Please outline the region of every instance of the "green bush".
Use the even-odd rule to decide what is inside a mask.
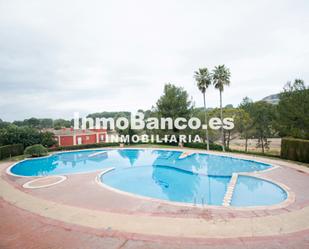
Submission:
[[[44,146],[40,144],[36,144],[36,145],[29,146],[25,149],[24,153],[25,155],[29,155],[33,157],[38,157],[47,155],[48,151]]]
[[[281,144],[281,158],[297,161],[309,163],[309,140],[298,139],[290,138],[283,138]]]
[[[60,146],[53,148],[49,149],[49,151],[54,151],[71,150],[90,149],[93,148],[107,147],[118,146],[121,144],[117,143],[96,143],[94,144],[85,144],[70,146]]]
[[[14,156],[22,155],[24,150],[24,148],[22,144],[11,144],[13,145],[9,145],[1,146],[0,149],[0,160],[3,159]]]
[[[186,143],[185,142],[184,147],[193,148],[202,149],[206,149],[207,147],[208,146],[204,143]],[[222,151],[222,146],[212,143],[209,144],[209,149],[211,150]]]

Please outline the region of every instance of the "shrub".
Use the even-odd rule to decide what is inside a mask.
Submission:
[[[180,145],[176,142],[166,142],[162,141],[160,144],[159,142],[151,143],[151,142],[147,144],[161,145],[172,146],[176,146]]]
[[[189,148],[206,149],[207,147],[208,146],[204,143],[185,143],[184,146]],[[211,143],[209,145],[209,149],[211,150],[222,151],[222,146],[217,144]]]
[[[281,158],[297,161],[309,163],[309,140],[298,139],[290,138],[283,138],[281,144]]]
[[[24,153],[25,155],[29,155],[33,157],[38,157],[47,155],[48,151],[44,146],[40,144],[36,144],[36,145],[29,146],[25,149]]]
[[[0,160],[3,159],[13,156],[22,155],[24,150],[24,148],[22,144],[11,144],[13,145],[9,145],[1,146],[0,149]]]

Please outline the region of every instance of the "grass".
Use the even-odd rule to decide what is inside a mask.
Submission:
[[[8,158],[7,158],[0,160],[0,162],[15,162],[23,160],[27,158],[32,158],[28,155],[24,155],[25,154],[21,155],[15,156]]]
[[[268,138],[269,143],[270,142],[269,146],[269,150],[266,150],[265,154],[269,155],[270,156],[274,155],[275,156],[280,156],[281,146],[281,138]],[[233,150],[241,152],[244,151],[245,145],[245,140],[243,139],[235,139],[230,141],[230,148]],[[258,153],[255,155],[263,155],[262,150],[261,148],[256,148],[257,140],[258,139],[249,139],[248,142],[248,154],[253,153],[251,154]]]
[[[237,150],[233,149],[228,152],[243,154],[251,155],[255,155],[264,157],[279,158],[280,158],[280,155],[272,153],[269,151],[263,154],[262,152],[254,151],[248,151],[246,152],[242,150]]]
[[[28,157],[25,155],[18,155],[20,156],[9,157],[11,158],[2,159],[1,162],[5,162],[16,161],[20,161],[25,159],[26,158]]]

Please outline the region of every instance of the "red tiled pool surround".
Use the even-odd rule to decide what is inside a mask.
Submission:
[[[66,181],[50,187],[34,189],[24,189],[22,185],[33,178],[18,177],[6,174],[4,170],[13,163],[1,163],[1,179],[23,193],[45,200],[74,207],[78,207],[91,210],[104,211],[135,216],[146,215],[153,217],[180,218],[192,218],[210,221],[219,219],[223,222],[228,222],[233,219],[241,218],[250,219],[257,217],[275,216],[301,210],[309,206],[309,178],[308,169],[285,161],[258,158],[262,161],[281,166],[275,169],[259,173],[263,177],[288,186],[295,195],[295,201],[284,208],[268,209],[235,209],[227,207],[217,208],[200,208],[192,206],[180,206],[158,201],[153,201],[121,194],[102,187],[96,183],[95,178],[99,172],[69,175]],[[219,247],[226,244],[240,248],[250,244],[256,249],[259,244],[273,245],[276,240],[279,245],[290,237],[305,248],[309,248],[308,241],[309,230],[305,228],[294,233],[282,235],[278,234],[270,236],[254,236],[243,238],[224,239],[186,238],[185,234],[181,237],[150,235],[140,233],[136,234],[108,229],[102,230],[71,224],[40,216],[21,209],[2,199],[1,204],[1,228],[0,237],[11,246],[6,248],[17,248],[17,241],[13,242],[8,238],[7,231],[14,228],[21,236],[25,236],[23,229],[29,227],[30,231],[34,229],[38,230],[39,223],[44,229],[57,231],[60,240],[69,241],[59,234],[62,229],[73,237],[77,236],[81,241],[83,237],[97,238],[96,242],[109,243],[121,246],[121,242],[126,241],[135,240],[133,244],[140,240],[141,248],[147,248],[147,242],[154,245],[165,244],[171,241],[183,241],[197,245],[211,245]],[[26,224],[18,222],[12,215],[20,215],[20,221],[27,219]],[[68,242],[71,246],[75,243]],[[289,245],[284,242],[283,246]]]

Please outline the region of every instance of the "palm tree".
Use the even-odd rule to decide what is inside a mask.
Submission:
[[[219,89],[220,95],[220,107],[221,121],[222,125],[221,128],[222,144],[222,148],[224,152],[225,150],[225,141],[223,129],[223,118],[222,99],[222,93],[224,89],[224,86],[229,86],[230,82],[230,75],[231,77],[230,71],[229,69],[224,66],[226,65],[219,65],[218,67],[217,65],[213,71],[212,79],[213,77],[213,83],[216,89]]]
[[[206,90],[208,87],[212,82],[211,75],[208,69],[206,68],[201,68],[197,71],[195,72],[194,77],[197,83],[197,85],[198,89],[202,92],[203,96],[204,104],[205,120],[205,124],[208,125],[207,113],[206,104],[205,93],[206,95]],[[209,141],[208,132],[208,128],[206,128],[206,138],[207,150],[209,150]]]

